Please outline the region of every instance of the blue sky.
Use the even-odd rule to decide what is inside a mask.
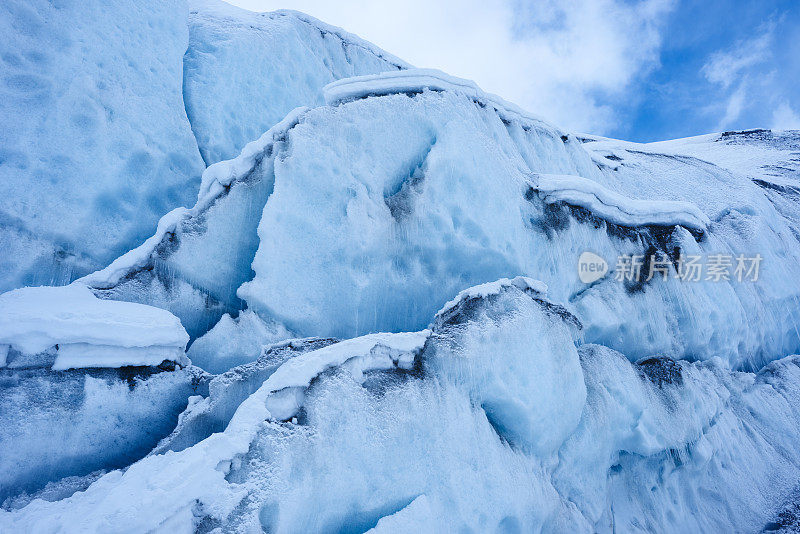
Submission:
[[[357,34],[420,67],[438,68],[451,74],[475,80],[482,88],[506,98],[566,129],[640,141],[659,140],[732,129],[800,127],[800,0],[731,1],[725,2],[686,0],[409,0],[390,2],[365,0],[233,0],[235,4],[258,12],[284,8],[300,10]]]
[[[627,89],[634,101],[632,106],[620,101],[614,105],[627,117],[625,123],[616,126],[609,135],[645,141],[688,136],[712,131],[759,127],[800,128],[800,4],[796,1],[754,1],[716,2],[690,0],[681,2],[668,15],[663,26],[659,62]]]

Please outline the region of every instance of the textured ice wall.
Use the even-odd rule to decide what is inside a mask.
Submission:
[[[303,114],[296,106],[323,104],[322,87],[337,78],[406,67],[404,62],[351,34],[300,13],[286,11],[258,14],[215,1],[191,2],[189,21],[190,42],[184,61],[184,93],[188,115],[205,161],[210,164],[233,157],[231,161],[206,170],[197,204],[191,209],[165,215],[155,238],[87,282],[94,287],[108,291],[101,292],[104,297],[145,303],[163,307],[178,315],[193,338],[207,332],[225,312],[236,314],[244,305],[234,294],[240,284],[252,278],[251,263],[258,244],[256,229],[265,201],[272,192],[272,166],[273,144],[281,145],[283,133]],[[136,271],[136,276],[123,281],[123,277]]]
[[[353,35],[298,12],[286,11],[255,13],[237,8],[216,0],[195,0],[190,3],[189,27],[190,41],[184,62],[185,95],[189,117],[205,161],[210,164],[236,156],[246,143],[256,138],[283,118],[293,108],[304,105],[310,106],[323,104],[322,87],[336,79],[365,74],[382,72],[407,66],[404,62]]]
[[[506,154],[514,147],[494,141],[508,138],[507,130],[495,111],[477,106],[471,99],[449,92],[413,96],[393,95],[313,110],[287,135],[292,147],[275,160],[275,191],[266,206],[259,228],[260,245],[254,263],[257,278],[240,288],[239,295],[258,311],[273,313],[303,333],[322,332],[347,336],[371,331],[412,329],[426,325],[431,315],[449,298],[467,286],[522,272],[518,264],[527,247],[525,229],[519,208],[524,190],[518,166],[525,163]],[[546,160],[542,166],[554,172],[586,174],[594,165],[577,143],[565,144],[555,130],[532,126],[526,134]]]
[[[598,345],[582,345],[576,352],[569,341],[576,319],[534,288],[507,280],[490,288],[476,288],[439,315],[420,353],[419,334],[366,336],[300,354],[274,355],[285,362],[275,369],[266,362],[237,368],[213,383],[211,401],[194,402],[183,418],[175,452],[151,455],[122,471],[107,473],[82,492],[57,502],[35,501],[15,512],[0,512],[0,527],[11,530],[100,532],[124,517],[126,530],[195,529],[199,524],[232,531],[364,531],[389,524],[442,523],[448,530],[529,532],[758,531],[775,517],[781,504],[793,494],[800,472],[800,457],[795,446],[800,426],[800,360],[795,356],[773,362],[757,374],[732,372],[718,360],[691,363],[655,357],[632,365],[624,355]],[[291,421],[277,423],[268,405],[276,384],[301,384],[301,408]],[[553,439],[544,447],[531,447],[511,437],[504,422],[526,421],[543,421]],[[413,367],[382,366],[374,340],[392,343],[414,339]],[[242,402],[243,394],[265,373],[271,378]],[[225,430],[209,435],[210,429],[229,420]],[[571,407],[563,418],[562,399]],[[238,401],[240,405],[231,418],[227,414]]]
[[[475,287],[447,305],[437,314],[433,328],[435,334],[426,346],[425,357],[427,368],[467,392],[475,405],[480,406],[499,435],[511,445],[541,456],[546,456],[556,450],[578,425],[586,398],[586,390],[578,355],[573,342],[582,325],[564,308],[547,301],[543,287],[520,277]]]
[[[49,482],[70,476],[83,476],[100,469],[115,469],[128,465],[146,454],[174,428],[180,412],[186,408],[188,396],[203,393],[203,375],[196,367],[160,373],[156,368],[129,367],[117,370],[83,370],[55,372],[41,369],[0,370],[0,450],[0,505],[7,497],[39,491]]]
[[[62,284],[105,264],[151,234],[159,217],[177,205],[192,204],[204,166],[185,114],[182,92],[182,60],[188,41],[186,4],[175,0],[152,3],[131,0],[68,2],[25,1],[9,0],[0,6],[0,112],[4,125],[0,132],[0,275],[0,292],[23,285]]]
[[[740,367],[755,369],[767,361],[800,349],[797,279],[800,275],[800,247],[791,222],[800,210],[795,202],[777,207],[752,180],[695,158],[657,153],[630,153],[622,163],[585,150],[578,139],[542,122],[497,108],[492,100],[454,90],[430,91],[424,85],[408,94],[370,96],[333,107],[315,108],[290,130],[274,158],[274,192],[267,201],[259,227],[259,248],[254,261],[255,278],[242,286],[237,294],[264,317],[276,317],[299,334],[349,336],[375,331],[396,331],[423,328],[433,312],[461,288],[505,276],[527,275],[546,281],[553,299],[568,306],[585,325],[584,340],[606,344],[635,359],[655,354],[702,359],[717,355]],[[652,223],[641,212],[633,222],[586,209],[590,205],[563,197],[553,204],[553,191],[540,192],[541,174],[577,175],[638,209],[653,206]],[[693,255],[762,255],[759,281],[680,281],[675,278],[679,257]],[[647,264],[640,284],[615,280],[613,272],[618,256],[656,254],[667,258],[667,281],[658,276],[647,282]],[[584,250],[601,255],[611,266],[606,276],[589,286],[578,280],[577,260]],[[692,206],[690,229],[667,225],[656,216],[675,206]]]
[[[177,208],[162,217],[154,235],[104,268],[80,279],[106,298],[144,303],[165,308],[177,315],[193,337],[207,332],[225,312],[236,312],[244,306],[235,295],[239,285],[253,276],[250,265],[258,244],[256,230],[264,204],[272,193],[274,181],[274,158],[278,149],[285,141],[285,132],[302,119],[307,108],[298,108],[246,146],[236,158],[211,165],[204,172],[197,201],[191,209]]]

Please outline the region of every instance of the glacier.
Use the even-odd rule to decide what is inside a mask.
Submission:
[[[433,69],[419,69],[356,36],[299,12],[252,13],[215,0],[169,1],[155,7],[121,0],[109,5],[90,1],[79,18],[77,5],[9,2],[0,8],[4,95],[0,111],[14,126],[0,138],[0,451],[0,531],[17,532],[758,532],[796,529],[800,486],[800,132],[755,129],[639,144],[564,130],[467,80]],[[680,278],[688,260],[758,256],[761,268],[754,277]],[[618,276],[625,258],[640,258],[646,279]],[[588,284],[580,277],[579,264],[587,256],[605,265]]]
[[[323,103],[322,86],[339,78],[408,67],[407,63],[353,35],[301,13],[285,11],[268,14],[251,13],[214,0],[160,2],[157,9],[148,9],[135,0],[53,4],[12,0],[3,4],[1,20],[0,59],[4,67],[1,113],[9,125],[0,136],[0,247],[8,252],[0,258],[0,292],[28,285],[63,285],[100,268],[146,239],[162,215],[174,208],[191,205],[205,166],[234,157],[242,148],[298,106]],[[202,293],[203,287],[182,287],[184,294]],[[168,292],[162,296],[162,306],[171,298]],[[206,321],[217,322],[222,310]],[[203,294],[196,299],[216,298]]]
[[[714,354],[741,368],[756,369],[775,355],[791,354],[798,349],[796,272],[798,247],[793,225],[749,178],[688,158],[649,154],[647,164],[605,166],[579,139],[497,102],[496,96],[480,97],[470,85],[467,91],[430,89],[431,71],[424,70],[412,92],[405,70],[400,94],[374,96],[369,76],[357,79],[361,98],[340,105],[313,109],[287,134],[292,150],[276,159],[274,191],[266,203],[259,227],[259,246],[252,264],[256,275],[237,291],[256,312],[276,318],[300,334],[348,337],[371,331],[418,329],[443,302],[463,287],[521,273],[544,280],[555,300],[566,303],[585,324],[584,340],[608,345],[635,359],[656,353],[695,359]],[[680,254],[762,254],[764,269],[756,283],[651,281],[646,287],[629,288],[608,278],[588,288],[578,281],[576,267],[578,255],[588,249],[612,262],[620,255],[662,253],[676,262]],[[557,204],[539,197],[542,175],[566,175],[582,177],[580,194],[612,188],[637,210],[649,205],[652,218],[609,216],[601,202],[585,204],[562,194]],[[658,210],[674,210],[677,202],[682,207],[672,217],[656,218]],[[355,141],[362,147],[355,154],[346,147]],[[303,218],[306,212],[316,213],[313,221]]]
[[[106,472],[84,490],[58,501],[35,500],[19,510],[0,513],[0,524],[6,528],[49,532],[66,523],[81,531],[221,528],[230,531],[362,531],[396,521],[405,526],[421,520],[437,531],[459,528],[523,531],[712,531],[755,530],[768,523],[796,484],[800,466],[797,450],[799,358],[778,359],[757,373],[731,372],[720,359],[694,363],[663,358],[632,364],[625,356],[599,344],[575,346],[570,340],[580,326],[574,316],[528,284],[501,279],[493,288],[479,288],[439,312],[428,332],[373,335],[302,351],[281,363],[255,392],[243,399],[225,427],[190,446],[153,453],[123,471]],[[529,395],[539,401],[533,420],[515,429],[506,422],[521,423],[519,401]],[[538,338],[539,344],[519,343],[506,352],[486,351],[486,343]],[[523,372],[514,380],[497,381],[497,372]],[[486,365],[488,355],[499,365]],[[149,513],[135,513],[143,505]],[[570,372],[557,373],[566,364]]]

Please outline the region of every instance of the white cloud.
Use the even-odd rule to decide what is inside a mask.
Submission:
[[[783,101],[773,112],[771,128],[774,129],[779,130],[800,129],[800,115],[792,109],[788,102]]]
[[[417,66],[439,68],[454,75],[472,79],[487,91],[494,92],[566,128],[580,131],[607,132],[616,124],[613,109],[606,103],[621,98],[633,80],[658,64],[660,22],[673,6],[673,0],[644,0],[632,3],[626,0],[407,0],[401,2],[379,2],[363,0],[292,0],[233,0],[236,5],[256,11],[267,11],[282,8],[297,9],[357,34]]]
[[[759,28],[759,34],[749,39],[740,41],[727,50],[720,50],[710,55],[708,60],[702,67],[701,72],[710,83],[717,86],[724,97],[725,105],[713,105],[706,109],[711,113],[723,113],[715,129],[719,131],[727,129],[741,119],[746,108],[752,110],[753,106],[769,109],[765,99],[773,99],[775,72],[763,72],[765,68],[773,58],[772,49],[777,22],[772,20]]]
[[[708,81],[721,85],[726,89],[749,68],[768,60],[771,56],[770,49],[776,24],[772,22],[763,29],[761,35],[751,39],[738,42],[731,50],[717,52],[711,55],[709,59],[702,68],[703,73]]]
[[[745,84],[743,81],[729,97],[727,103],[724,116],[717,125],[716,130],[721,131],[726,129],[740,117],[744,107],[746,94]]]

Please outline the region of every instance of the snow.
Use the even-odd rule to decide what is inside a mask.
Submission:
[[[708,134],[686,138],[642,144],[590,136],[587,148],[598,153],[619,152],[623,157],[628,150],[693,157],[713,164],[726,169],[730,172],[744,174],[751,178],[761,179],[784,185],[796,185],[796,180],[792,180],[793,173],[800,171],[796,153],[800,145],[800,131],[746,130]]]
[[[334,79],[407,67],[406,63],[358,37],[299,12],[284,10],[267,13],[252,13],[218,1],[190,1],[189,28],[189,45],[184,61],[185,95],[188,115],[205,161],[209,165],[235,156],[249,142],[281,120],[289,111],[300,106],[314,106],[323,104],[322,87]]]
[[[204,171],[198,196],[198,204],[205,206],[218,196],[235,181],[241,180],[253,171],[255,167],[265,155],[266,151],[289,129],[295,126],[309,109],[308,107],[299,107],[290,111],[286,116],[271,127],[257,139],[246,144],[235,158],[213,164]]]
[[[546,203],[564,202],[570,205],[585,208],[597,217],[622,226],[633,227],[650,225],[665,226],[681,226],[701,232],[705,231],[711,223],[710,219],[692,203],[683,201],[660,201],[632,199],[614,192],[591,180],[577,176],[537,174],[535,188]]]
[[[187,364],[184,349],[189,339],[179,320],[167,311],[139,304],[97,299],[86,286],[76,283],[67,286],[23,288],[0,294],[0,344],[22,353],[31,355],[43,352],[55,346],[57,353],[53,369],[60,370],[81,367],[118,367],[128,365],[157,365],[166,360]]]
[[[155,234],[147,239],[140,245],[127,252],[103,269],[90,273],[77,281],[91,287],[102,288],[113,286],[134,270],[143,268],[148,264],[155,249],[165,238],[175,233],[178,224],[189,216],[189,210],[183,206],[169,212],[159,220]]]
[[[493,282],[489,282],[470,287],[459,292],[455,298],[449,301],[436,313],[436,317],[442,316],[456,308],[464,301],[475,299],[484,299],[489,296],[498,294],[511,287],[515,287],[523,291],[529,290],[541,294],[546,294],[547,290],[547,286],[540,281],[526,277],[520,276],[513,279],[504,278]]]
[[[370,529],[366,534],[390,534],[412,530],[421,534],[441,532],[446,530],[447,526],[434,512],[427,496],[423,494],[416,498],[404,508],[394,514],[382,517],[374,528]]]
[[[408,369],[412,367],[415,356],[423,347],[430,333],[429,329],[418,332],[389,334],[385,333],[378,333],[347,340],[292,358],[278,368],[264,383],[262,387],[270,395],[266,401],[272,405],[270,412],[277,420],[287,420],[294,416],[302,405],[304,396],[302,390],[308,387],[313,380],[327,370],[335,367],[346,366],[350,374],[359,381],[363,380],[365,373],[376,370],[386,370],[396,367]]]
[[[185,113],[182,92],[182,60],[188,41],[186,5],[179,1],[168,0],[146,9],[134,0],[95,1],[54,5],[44,0],[9,0],[0,7],[0,82],[0,113],[5,125],[0,135],[0,247],[4,252],[0,261],[0,292],[25,285],[64,284],[103,265],[146,238],[165,211],[192,201],[204,166]]]
[[[473,81],[452,76],[436,69],[409,69],[344,78],[330,83],[323,88],[326,104],[334,106],[352,100],[374,96],[408,93],[420,93],[426,90],[441,91],[451,91],[463,94],[485,105],[491,105],[500,116],[507,120],[521,119],[533,122],[546,123],[542,118],[524,110],[494,94],[484,92]]]

